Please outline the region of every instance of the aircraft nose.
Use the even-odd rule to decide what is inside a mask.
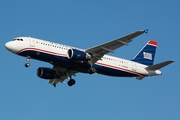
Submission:
[[[11,52],[16,53],[17,51],[16,43],[13,42],[13,41],[9,41],[11,42],[7,42],[5,45],[5,48]]]
[[[11,47],[10,42],[8,42],[5,44],[5,48],[9,50],[10,50]]]

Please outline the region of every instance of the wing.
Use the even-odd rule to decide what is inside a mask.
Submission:
[[[101,57],[102,57],[106,54],[110,52],[112,52],[116,49],[122,46],[127,45],[132,41],[132,39],[148,31],[146,30],[141,30],[137,31],[133,33],[117,39],[111,41],[97,46],[91,48],[86,50],[86,52],[92,54],[94,58],[93,58],[92,62],[94,63],[101,59]]]
[[[49,83],[53,85],[54,85],[55,88],[57,86],[55,85],[59,82],[64,83],[64,79],[65,80],[69,77],[76,74],[78,72],[74,71],[68,71],[68,70],[57,66],[53,66],[53,70],[56,70],[57,74],[59,74],[59,77],[58,78],[50,79]]]

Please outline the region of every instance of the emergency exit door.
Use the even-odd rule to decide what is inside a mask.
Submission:
[[[132,70],[135,71],[137,70],[136,65],[136,63],[132,62]]]

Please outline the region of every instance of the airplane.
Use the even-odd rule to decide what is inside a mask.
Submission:
[[[70,86],[72,86],[77,82],[71,77],[76,75],[78,72],[92,74],[96,73],[109,76],[120,77],[136,77],[137,80],[142,80],[144,77],[160,75],[163,73],[158,69],[160,69],[169,64],[175,61],[173,60],[169,60],[157,64],[153,64],[155,56],[156,49],[158,42],[150,39],[147,43],[132,60],[128,60],[108,55],[108,53],[113,53],[116,49],[126,45],[128,46],[132,39],[144,33],[147,33],[147,30],[139,30],[120,38],[99,45],[88,49],[82,49],[52,42],[35,38],[29,37],[17,37],[10,41],[5,44],[6,49],[15,54],[25,57],[26,59],[25,67],[30,67],[30,59],[34,59],[42,61],[47,62],[53,65],[53,68],[41,67],[37,68],[37,76],[43,79],[49,80],[49,83],[56,87],[56,84],[60,82],[63,83],[66,79],[70,80],[66,83]]]

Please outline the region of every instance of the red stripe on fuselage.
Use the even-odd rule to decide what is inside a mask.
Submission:
[[[20,54],[22,52],[30,50],[34,51],[47,53],[53,55],[57,55],[62,57],[66,57],[67,55],[66,54],[62,54],[54,52],[49,51],[36,48],[24,48],[22,49],[15,54]],[[138,75],[144,76],[148,76],[147,75],[143,74],[137,72],[122,68],[110,65],[98,62],[95,63],[95,64],[105,67],[119,70],[131,73]]]
[[[119,67],[106,64],[98,62],[94,63],[105,67],[106,67],[115,69],[123,71],[130,73],[137,74],[135,75],[148,76],[144,74],[143,74],[130,70]]]
[[[66,56],[66,54],[62,54],[54,52],[52,52],[45,50],[34,48],[26,48],[22,49],[15,54],[20,54],[22,52],[29,50],[40,52],[43,52],[55,55],[64,56]]]

